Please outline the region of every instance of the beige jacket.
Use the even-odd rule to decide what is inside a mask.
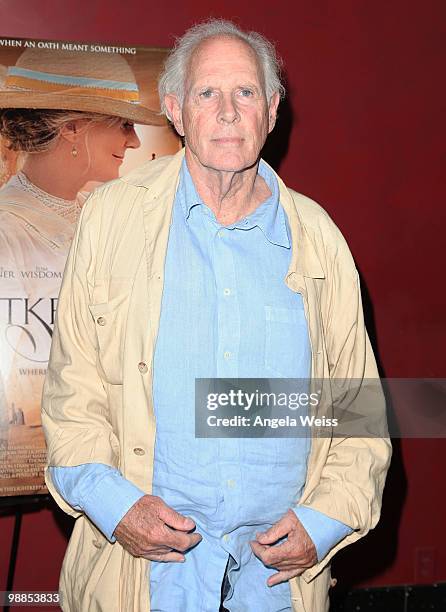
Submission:
[[[48,446],[48,466],[70,466],[97,461],[119,468],[126,477],[149,494],[151,490],[155,427],[151,383],[151,367],[160,314],[164,264],[172,210],[183,152],[152,162],[126,176],[95,191],[84,208],[68,260],[61,291],[44,394],[42,419]],[[289,219],[292,238],[292,259],[285,281],[289,288],[303,295],[312,348],[312,376],[318,378],[359,379],[379,376],[364,325],[357,271],[345,241],[326,213],[313,201],[288,189],[279,178],[281,202]],[[300,502],[351,526],[355,531],[333,548],[323,560],[290,582],[294,611],[322,612],[328,609],[328,590],[330,583],[330,559],[338,550],[365,535],[378,522],[383,487],[391,453],[389,439],[372,438],[362,439],[323,438],[312,441],[306,485]],[[129,555],[118,543],[110,544],[87,518],[71,508],[58,494],[46,470],[46,484],[62,509],[78,518],[63,563],[60,586],[64,598],[63,611],[149,612],[149,561]],[[380,419],[384,414],[384,400],[372,403]]]

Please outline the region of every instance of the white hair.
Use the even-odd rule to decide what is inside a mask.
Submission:
[[[262,35],[256,32],[245,32],[231,21],[220,19],[211,19],[193,26],[181,37],[176,39],[175,46],[165,62],[164,69],[159,79],[158,86],[161,108],[161,112],[170,119],[164,101],[166,95],[175,94],[181,106],[184,102],[185,90],[185,81],[192,55],[196,49],[204,40],[215,37],[228,37],[237,38],[247,43],[255,53],[262,68],[263,72],[266,97],[269,102],[276,91],[282,100],[285,94],[285,88],[281,80],[281,70],[282,62],[276,52],[274,45]]]

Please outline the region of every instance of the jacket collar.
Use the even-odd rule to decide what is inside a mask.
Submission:
[[[148,190],[147,197],[144,203],[144,212],[150,212],[162,206],[164,212],[170,220],[176,191],[179,183],[180,170],[184,155],[184,148],[172,157],[158,160],[158,163],[150,162],[121,179],[136,186],[144,187]],[[292,252],[290,265],[287,274],[287,278],[294,274],[312,278],[326,278],[315,246],[308,229],[300,216],[295,202],[290,192],[284,183],[269,165],[263,162],[269,167],[276,177],[279,185],[280,201],[288,218],[291,234]]]
[[[279,185],[280,197],[280,201],[288,218],[291,233],[292,253],[291,260],[287,275],[287,278],[293,274],[301,275],[305,277],[314,278],[325,278],[325,274],[321,264],[315,244],[311,237],[309,230],[303,221],[298,209],[298,205],[294,200],[291,193],[286,186],[280,177],[276,174]]]

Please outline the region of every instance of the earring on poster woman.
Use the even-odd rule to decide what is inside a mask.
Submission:
[[[76,158],[78,154],[78,152],[74,144],[72,147],[71,153],[74,159],[75,158]]]

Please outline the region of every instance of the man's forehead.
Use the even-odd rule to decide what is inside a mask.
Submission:
[[[200,43],[192,54],[188,72],[188,80],[193,79],[194,80],[205,78],[208,76],[235,76],[236,73],[241,75],[244,73],[251,75],[251,79],[255,79],[260,82],[264,79],[262,73],[256,54],[248,44],[239,38],[218,36],[209,38]]]

